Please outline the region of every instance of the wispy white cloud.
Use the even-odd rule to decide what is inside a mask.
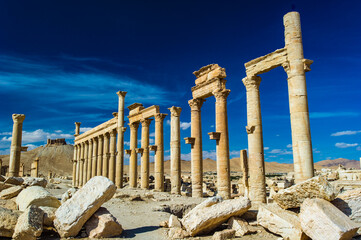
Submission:
[[[284,155],[292,154],[292,151],[290,151],[286,149],[273,149],[267,153],[271,154]],[[271,157],[270,155],[269,157]]]
[[[80,133],[83,133],[92,129],[94,128],[90,127],[80,127]]]
[[[331,134],[331,136],[339,136],[350,135],[354,135],[360,133],[361,133],[361,130],[347,130],[343,131],[337,132]]]
[[[180,127],[182,130],[186,130],[186,129],[190,128],[191,124],[191,122],[182,122],[180,123]]]
[[[264,150],[269,150],[271,148],[267,147],[264,147]]]
[[[341,143],[337,143],[334,145],[338,148],[346,148],[355,147],[359,145],[358,143],[349,143],[339,142]]]
[[[292,144],[288,144],[287,147],[288,148],[292,148]]]

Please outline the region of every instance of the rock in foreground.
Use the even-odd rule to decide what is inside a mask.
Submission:
[[[358,229],[361,226],[351,220],[343,213],[328,201],[321,199],[306,199],[303,203],[301,207],[301,211],[299,215],[300,220],[303,231],[310,237],[314,240],[345,240],[352,239]]]
[[[204,201],[189,212],[182,220],[182,224],[184,228],[188,231],[191,236],[195,236],[201,234],[207,233],[213,230],[218,226],[227,221],[230,217],[235,216],[239,216],[246,212],[251,206],[251,203],[249,199],[245,197],[237,199],[227,200],[222,201],[222,198],[218,197],[214,197]]]
[[[285,209],[291,208],[295,208],[299,207],[306,198],[320,198],[325,200],[330,201],[334,200],[337,194],[336,190],[325,178],[321,176],[317,176],[283,190],[281,190],[273,196],[274,200],[276,201],[278,205]]]
[[[85,224],[85,228],[89,238],[108,238],[116,236],[119,236],[122,232],[123,231],[122,227],[118,222],[116,218],[105,208],[101,206],[94,214]]]
[[[87,220],[99,209],[102,204],[112,198],[116,190],[114,183],[107,178],[100,176],[96,176],[91,179],[68,200],[56,210],[55,216],[54,225],[58,232],[61,237],[73,237],[77,235]]]
[[[10,199],[17,196],[23,189],[21,186],[13,186],[15,187],[11,187],[4,190],[0,192],[0,199],[5,199],[3,200]]]
[[[50,194],[47,190],[42,187],[38,186],[32,186],[27,188],[20,192],[16,199],[16,202],[19,208],[19,210],[24,211],[31,205],[35,205],[39,207],[41,206],[45,206],[58,208],[60,205],[60,201],[55,197]]]
[[[361,188],[357,188],[359,189],[350,190],[342,193],[337,196],[337,197],[332,203],[345,214],[353,221],[361,223]]]
[[[43,230],[43,216],[44,212],[39,208],[33,205],[28,208],[27,208],[23,214],[21,214],[18,220],[14,230],[13,239],[18,240],[36,240],[36,238],[40,236]]]
[[[19,217],[21,214],[21,212],[16,210],[12,210],[0,207],[0,237],[12,237],[16,225]]]

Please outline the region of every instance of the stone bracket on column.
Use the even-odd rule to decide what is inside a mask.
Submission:
[[[150,151],[155,151],[153,152],[157,151],[157,146],[155,145],[150,145],[149,148]]]
[[[195,138],[191,137],[188,137],[184,138],[186,144],[189,144],[194,145],[195,141]]]
[[[129,155],[131,155],[132,150],[131,149],[127,149],[126,151],[125,149],[125,153]]]
[[[305,59],[303,59],[304,67],[304,71],[307,72],[311,71],[311,68],[310,67],[313,62],[313,60]]]
[[[135,148],[136,153],[138,153],[143,154],[144,150],[143,148]]]
[[[22,153],[23,152],[27,152],[28,148],[29,147],[23,146],[21,148]]]
[[[248,134],[252,134],[255,130],[255,126],[246,126],[247,135]]]
[[[219,140],[220,138],[221,133],[219,132],[210,132],[208,133],[210,140]]]

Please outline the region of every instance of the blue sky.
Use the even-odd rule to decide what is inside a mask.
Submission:
[[[126,106],[138,101],[146,106],[160,105],[162,112],[169,113],[168,106],[179,106],[183,108],[181,116],[182,127],[181,138],[190,136],[190,110],[188,104],[195,78],[192,72],[211,63],[217,63],[227,71],[227,86],[231,91],[228,100],[228,113],[231,157],[239,157],[239,150],[247,148],[246,121],[246,95],[242,80],[245,75],[244,63],[284,47],[283,15],[294,9],[300,12],[302,27],[305,58],[314,60],[311,71],[306,74],[313,146],[315,161],[338,158],[359,159],[361,155],[361,72],[361,30],[360,1],[147,1],[1,1],[0,6],[0,154],[7,154],[10,148],[12,125],[11,113],[25,113],[23,144],[33,148],[45,144],[47,138],[65,137],[72,144],[75,120],[82,122],[82,130],[94,127],[112,117],[111,113],[117,111],[117,90],[127,91]],[[292,162],[291,135],[286,74],[281,67],[263,75],[260,89],[266,161]],[[202,108],[203,141],[204,157],[215,158],[215,142],[208,138],[208,132],[214,131],[214,98],[208,98]],[[169,159],[169,115],[165,120],[165,158]],[[182,143],[183,159],[190,160],[190,146]],[[124,138],[129,142],[129,129]],[[154,122],[150,130],[154,133]]]

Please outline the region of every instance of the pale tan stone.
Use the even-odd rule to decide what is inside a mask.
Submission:
[[[115,183],[115,179],[116,157],[116,138],[117,132],[118,131],[114,130],[110,132],[110,145],[109,149],[110,153],[109,160],[109,179]]]
[[[170,110],[171,114],[171,132],[170,153],[171,155],[170,159],[171,163],[171,193],[174,194],[180,195],[181,193],[180,189],[181,185],[181,157],[180,130],[180,114],[182,110],[182,108],[173,106],[171,108],[167,108]]]
[[[93,139],[93,149],[92,156],[91,173],[91,178],[95,177],[97,173],[97,161],[98,153],[97,155],[98,147],[98,136],[95,136]]]
[[[139,124],[138,122],[131,122],[133,123],[129,123],[130,129],[130,147],[131,153],[129,161],[129,186],[133,188],[137,187],[137,155],[135,150],[137,147],[137,136]]]
[[[315,198],[317,199],[307,199],[303,202],[301,206],[301,210],[299,216],[301,224],[303,230],[308,236],[314,240],[340,240],[340,239],[344,240],[351,239],[355,234],[360,226],[360,224],[357,224],[351,220],[343,213],[329,202],[325,200]]]
[[[106,209],[106,208],[102,207],[97,210],[89,220],[85,223],[85,227],[87,234],[89,238],[109,238],[121,235],[122,231],[123,231],[122,227],[118,222],[116,218]]]
[[[44,188],[45,188],[47,184],[47,180],[44,178],[25,177],[22,179],[24,180],[23,185],[27,187],[32,186],[40,186]]]
[[[155,179],[154,190],[157,191],[164,191],[164,141],[163,126],[164,118],[169,114],[164,114],[160,113],[156,115],[155,116],[155,144],[157,147],[154,158],[155,158]]]
[[[98,138],[98,148],[97,155],[98,153],[97,159],[97,163],[96,174],[97,176],[101,176],[102,174],[103,158],[103,142],[104,138],[103,135],[99,135]]]
[[[15,227],[17,223],[18,219],[22,212],[15,210],[11,210],[6,208],[0,207],[0,237],[12,237]]]
[[[250,226],[247,221],[241,218],[237,217],[231,217],[228,221],[228,228],[233,229],[236,231],[235,234],[236,237],[241,237],[245,235],[250,234],[257,232],[253,227],[254,226]]]
[[[247,150],[241,150],[240,153],[240,163],[242,174],[242,179],[241,181],[244,188],[244,195],[245,197],[249,197],[249,181],[248,183],[249,170],[248,163]]]
[[[106,178],[101,176],[96,176],[91,179],[80,189],[74,194],[74,196],[60,206],[55,213],[56,217],[54,221],[54,225],[58,232],[61,237],[71,237],[77,235],[84,224],[99,208],[102,204],[112,198],[116,190],[116,186],[113,182]]]
[[[27,208],[19,217],[17,223],[15,227],[13,236],[11,237],[15,240],[36,240],[36,238],[40,236],[43,230],[43,217],[44,213],[41,209],[36,206],[32,205]]]
[[[61,204],[62,204],[68,200],[74,195],[77,190],[76,188],[71,188],[67,190],[62,196],[61,200]]]
[[[171,228],[175,228],[179,227],[180,228],[182,227],[181,223],[178,218],[178,217],[172,214],[171,216],[170,214],[170,217],[168,221],[168,227]]]
[[[117,150],[116,171],[116,181],[115,183],[118,188],[122,188],[123,186],[124,158],[124,133],[126,129],[124,126],[124,100],[127,93],[128,92],[122,91],[118,91],[117,94],[119,99],[118,100],[118,105],[117,126]]]
[[[276,203],[285,209],[291,208],[295,208],[299,207],[306,198],[321,198],[330,201],[334,200],[336,198],[337,192],[335,188],[329,183],[327,181],[325,178],[326,177],[318,176],[307,180],[303,182],[292,186],[286,189],[281,190],[275,194],[273,197]]]
[[[20,165],[22,137],[22,130],[23,122],[25,118],[25,114],[14,114],[12,115],[13,121],[13,127],[11,143],[10,155],[9,164],[9,176],[12,177],[14,176],[17,177],[19,176]]]
[[[361,223],[361,188],[350,190],[349,190],[342,193],[337,196],[337,198],[332,201],[333,206],[334,205],[345,214],[352,220],[356,222]]]
[[[7,184],[18,185],[22,185],[24,181],[24,179],[20,177],[17,177],[11,176],[7,178],[7,179],[3,182]]]
[[[231,239],[235,237],[235,232],[237,232],[233,229],[226,229],[224,230],[213,233],[215,234],[212,236],[212,240],[222,240]]]
[[[141,158],[141,188],[145,189],[149,188],[149,126],[152,120],[150,119],[143,119],[139,122],[141,122],[142,128],[141,143],[141,147],[143,151]]]
[[[170,228],[168,232],[168,238],[171,239],[183,239],[189,237],[189,233],[183,229],[179,227],[173,227],[175,228]]]
[[[0,207],[9,209],[13,210],[17,210],[17,207],[16,202],[12,201],[14,200],[7,199],[9,200],[4,200],[0,199]]]
[[[21,186],[15,186],[10,188],[9,188],[1,191],[0,194],[0,199],[5,199],[3,200],[10,199],[17,196],[23,189],[23,187]]]
[[[18,206],[19,210],[24,211],[31,205],[42,206],[46,206],[58,208],[60,206],[60,202],[57,198],[53,196],[45,189],[39,186],[33,186],[25,189],[20,192],[16,199],[16,202]]]
[[[110,134],[108,133],[105,133],[103,136],[104,140],[103,144],[104,144],[103,154],[104,152],[103,158],[102,175],[103,176],[108,178],[109,176],[109,161],[110,155],[109,150]]]
[[[55,213],[57,209],[57,208],[52,207],[40,206],[39,208],[44,212],[43,221],[43,225],[51,227],[53,226],[53,222],[55,218]]]

